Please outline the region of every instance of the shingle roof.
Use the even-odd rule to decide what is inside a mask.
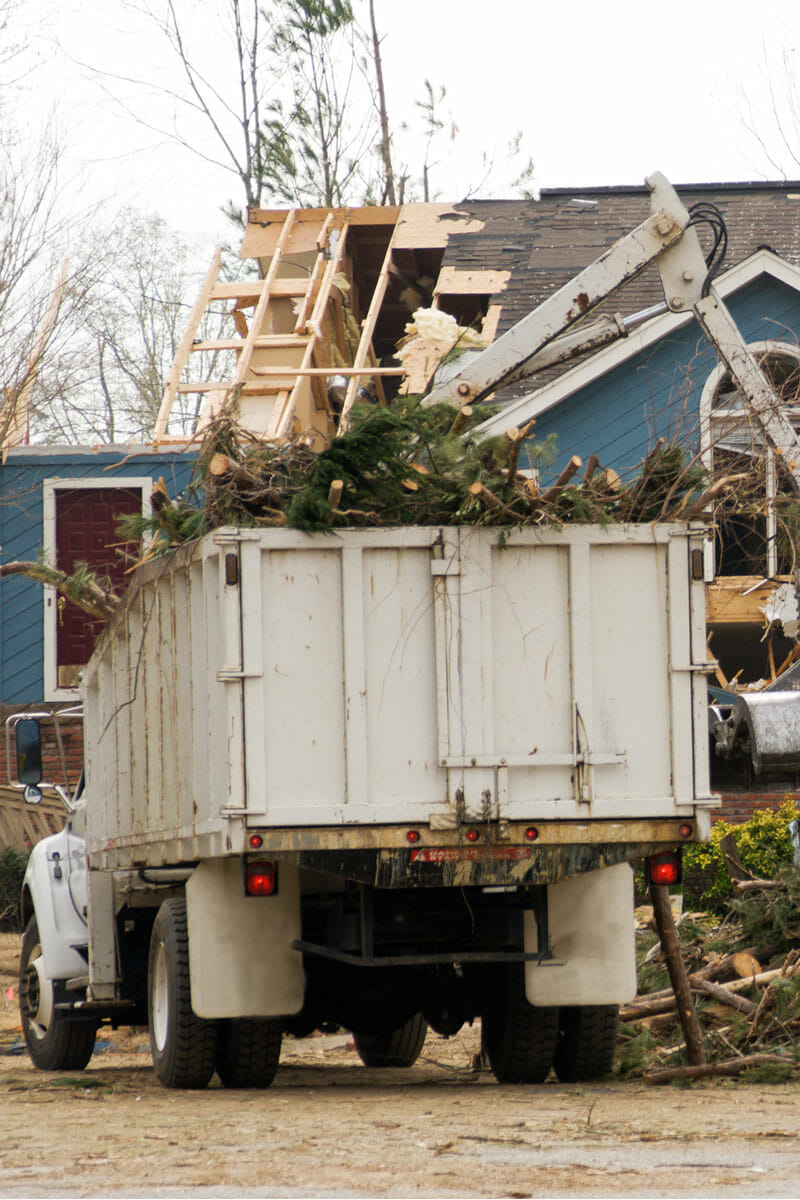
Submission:
[[[461,269],[509,268],[512,274],[505,291],[493,298],[503,305],[498,333],[508,328],[649,216],[649,190],[643,186],[543,190],[538,200],[512,201],[464,201],[455,207],[485,222],[482,231],[450,235],[443,264]],[[682,185],[675,188],[687,208],[699,200],[715,204],[722,213],[728,229],[728,251],[723,270],[736,264],[763,246],[795,265],[800,265],[800,181]],[[657,269],[651,266],[603,307],[628,314],[663,300]]]

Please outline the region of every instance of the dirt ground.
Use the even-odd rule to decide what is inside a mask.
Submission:
[[[0,934],[0,1196],[5,1197],[298,1197],[321,1197],[756,1196],[800,1196],[800,1083],[757,1085],[732,1081],[660,1089],[633,1084],[521,1087],[499,1087],[488,1072],[473,1068],[480,1032],[474,1027],[447,1041],[430,1034],[419,1063],[407,1070],[365,1070],[345,1033],[286,1041],[277,1078],[268,1090],[225,1090],[215,1082],[204,1092],[170,1092],[159,1087],[151,1069],[146,1033],[101,1030],[96,1052],[87,1071],[65,1076],[34,1071],[22,1048],[16,1004],[16,960],[19,938]]]

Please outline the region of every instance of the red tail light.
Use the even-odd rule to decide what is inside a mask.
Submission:
[[[257,861],[247,863],[246,874],[246,890],[248,895],[255,896],[263,896],[275,894],[277,890],[277,867],[275,863],[263,861]]]
[[[670,885],[680,883],[681,879],[681,862],[680,855],[671,851],[661,853],[648,858],[647,863],[649,880],[651,884],[662,885]]]

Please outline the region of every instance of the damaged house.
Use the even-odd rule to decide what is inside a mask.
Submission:
[[[649,216],[650,196],[647,187],[548,189],[538,199],[325,210],[251,210],[240,253],[249,265],[238,282],[223,280],[220,255],[212,262],[174,362],[150,446],[134,454],[80,450],[63,456],[22,446],[10,451],[0,473],[4,499],[3,558],[29,556],[40,544],[58,552],[58,510],[69,490],[107,485],[132,491],[126,503],[148,505],[150,481],[164,475],[171,493],[185,485],[195,452],[170,425],[175,399],[190,392],[201,397],[200,430],[232,402],[243,425],[262,437],[281,439],[302,433],[318,448],[344,427],[355,402],[424,392],[448,370],[493,342]],[[665,310],[658,269],[650,265],[579,323],[602,321],[593,351],[546,365],[534,376],[497,388],[482,428],[488,433],[528,428],[518,464],[545,483],[591,461],[624,480],[659,440],[679,443],[714,476],[736,477],[714,508],[705,559],[709,650],[720,689],[768,681],[800,656],[794,633],[795,514],[800,513],[778,457],[767,445],[692,314]],[[721,214],[728,249],[723,262],[717,240],[715,286],[781,398],[790,422],[800,423],[797,405],[800,315],[800,183],[689,185],[678,189],[683,203]],[[2,579],[0,700],[9,705],[74,698],[79,668],[91,649],[93,629],[80,650],[67,649],[64,605],[24,579]],[[211,341],[199,336],[203,315],[209,308],[227,313],[227,329]],[[207,360],[212,368],[186,380],[186,366]],[[98,545],[111,535],[98,529]]]
[[[221,283],[214,263],[193,317],[197,325],[205,305],[230,301],[230,337],[207,344],[196,340],[190,327],[173,371],[154,436],[159,444],[170,445],[170,408],[178,392],[199,389],[182,381],[182,369],[193,354],[228,352],[228,374],[203,383],[206,422],[235,394],[244,423],[269,438],[310,430],[319,445],[347,423],[349,409],[360,396],[381,402],[398,392],[425,392],[442,357],[454,349],[446,315],[461,329],[459,362],[502,335],[646,218],[650,201],[647,187],[547,190],[535,201],[487,201],[366,209],[251,212],[240,254],[257,261],[260,278],[237,284]],[[500,408],[482,426],[486,433],[529,428],[528,442],[553,451],[527,458],[543,482],[558,479],[568,463],[595,461],[624,480],[660,439],[679,444],[715,478],[730,480],[713,507],[705,560],[710,661],[724,704],[742,687],[762,688],[798,659],[794,586],[797,502],[781,458],[773,452],[691,312],[666,311],[658,269],[651,265],[575,327],[603,317],[595,348],[569,362],[551,362],[534,377],[499,388],[490,400]],[[678,190],[685,205],[704,214],[716,239],[715,286],[796,428],[800,318],[800,185],[793,183],[691,185]]]

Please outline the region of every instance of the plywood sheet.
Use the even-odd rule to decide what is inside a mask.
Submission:
[[[438,295],[493,295],[504,290],[511,276],[511,270],[463,270],[446,266],[441,268],[434,292]]]
[[[483,229],[484,222],[461,212],[451,204],[430,203],[422,204],[404,205],[400,210],[393,239],[394,249],[430,249],[446,247],[450,234],[476,233]]]
[[[333,213],[333,228],[340,229],[346,224],[353,226],[381,225],[390,227],[395,224],[400,210],[397,206],[369,206],[360,208],[310,209],[298,210],[290,236],[284,250],[285,255],[314,251],[318,248],[317,241],[329,213]],[[239,254],[240,258],[268,258],[272,255],[288,211],[255,209],[250,212]]]

